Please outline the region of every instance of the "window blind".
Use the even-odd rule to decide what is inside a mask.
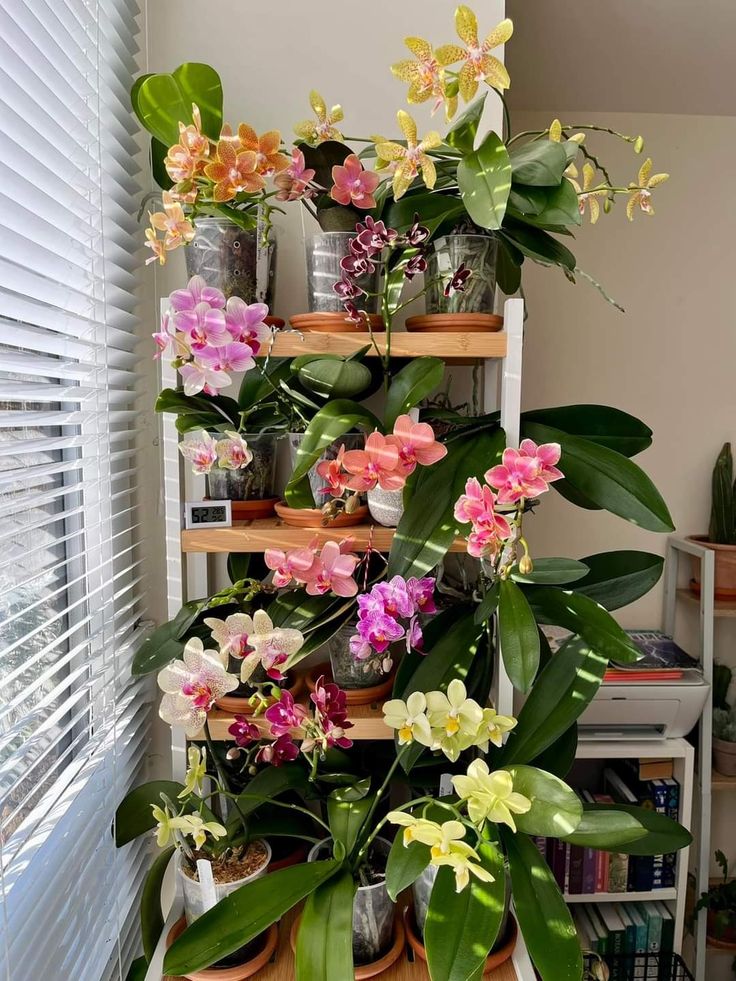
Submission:
[[[130,659],[145,633],[136,464],[136,282],[141,163],[128,94],[136,66],[139,9],[135,0],[0,0],[0,899],[0,978],[15,981],[66,978],[82,981],[124,977],[135,953],[134,918],[148,859],[145,840],[116,853],[110,827],[115,805],[142,777],[153,691],[130,678]]]

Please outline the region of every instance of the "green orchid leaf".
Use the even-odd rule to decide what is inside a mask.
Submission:
[[[183,637],[193,624],[204,605],[203,600],[194,600],[185,604],[174,619],[156,628],[138,648],[133,658],[132,675],[138,676],[160,670],[166,664],[180,656],[184,646]]]
[[[336,789],[329,794],[327,800],[328,821],[334,839],[342,843],[347,854],[351,853],[375,800],[375,794],[369,794],[371,779],[367,778]]]
[[[464,205],[471,219],[480,227],[494,230],[500,229],[504,218],[511,182],[511,163],[505,145],[495,133],[490,131],[477,150],[467,153],[460,161],[457,168],[457,179]]]
[[[473,101],[468,107],[457,119],[446,135],[446,142],[451,146],[465,153],[473,152],[475,140],[480,122],[484,109],[487,93],[484,93],[481,97]]]
[[[135,959],[131,964],[126,977],[125,981],[145,981],[148,970],[148,963],[145,957],[142,956]]]
[[[557,186],[562,183],[564,171],[568,165],[567,153],[561,144],[553,141],[535,140],[511,151],[509,155],[514,184],[548,187]]]
[[[142,124],[155,138],[168,147],[177,143],[179,138],[179,121],[188,125],[192,123],[192,103],[186,100],[182,91],[172,74],[154,74],[145,79],[136,90],[136,106],[137,114]]]
[[[457,218],[464,214],[464,207],[457,197],[451,197],[437,192],[422,191],[414,194],[409,193],[398,201],[391,201],[385,219],[387,226],[393,228],[403,235],[412,225],[416,215],[420,216],[420,223],[434,232],[443,222]]]
[[[502,239],[513,246],[524,255],[543,265],[558,265],[572,275],[576,267],[576,259],[572,252],[545,230],[533,227],[512,217],[507,215],[504,221],[503,229],[498,233]]]
[[[163,807],[161,795],[165,794],[171,801],[176,802],[179,794],[184,790],[183,784],[170,780],[158,780],[144,783],[127,794],[116,810],[114,827],[116,847],[121,847],[143,834],[149,833],[155,828],[157,823],[152,813],[152,805]],[[198,809],[199,798],[187,800],[185,807],[187,811]],[[202,804],[202,812],[206,820],[215,820],[214,816],[206,806]]]
[[[549,587],[533,587],[527,587],[527,596],[538,622],[563,627],[578,635],[601,655],[612,661],[632,662],[641,658],[641,651],[608,612],[593,600],[581,593]]]
[[[692,841],[692,834],[674,820],[655,811],[635,806],[616,804],[585,804],[581,822],[573,833],[564,837],[574,845],[632,855],[645,856],[666,854],[689,846]]]
[[[224,898],[187,928],[168,950],[164,958],[163,971],[167,975],[183,976],[206,968],[235,951],[256,937],[335,874],[341,866],[341,861],[333,860],[317,861],[285,868],[247,883]]]
[[[499,237],[496,264],[496,279],[499,289],[507,296],[511,296],[518,291],[521,283],[521,268],[525,256],[514,246],[510,242]]]
[[[663,557],[655,554],[634,550],[620,550],[587,556],[582,560],[590,571],[575,584],[575,592],[583,594],[610,611],[625,607],[650,591],[660,579],[664,563]]]
[[[503,662],[512,684],[521,692],[527,692],[531,686],[538,670],[540,653],[538,633],[535,619],[525,595],[517,585],[510,580],[502,580],[500,586],[498,613],[499,637]]]
[[[299,148],[304,155],[306,168],[315,169],[315,182],[325,188],[330,188],[334,183],[332,176],[332,167],[337,166],[342,166],[346,158],[353,152],[350,147],[340,141],[332,140],[326,140],[316,146],[311,146],[305,143],[300,144]],[[348,230],[353,231],[355,224],[354,220]]]
[[[511,734],[501,753],[500,764],[507,765],[530,762],[555,743],[581,715],[598,690],[608,663],[607,657],[598,653],[579,639],[573,638],[565,643],[543,668],[518,715],[518,724]]]
[[[479,624],[485,623],[492,617],[498,607],[500,596],[500,581],[496,580],[489,588],[477,608],[474,617],[474,623]]]
[[[309,895],[302,914],[297,940],[295,972],[296,981],[314,981],[318,979],[348,979],[354,977],[352,940],[353,901],[356,887],[351,873],[346,870],[322,883]]]
[[[164,922],[161,903],[161,890],[164,876],[175,851],[173,846],[168,848],[157,856],[147,874],[145,879],[141,896],[140,913],[142,945],[146,959],[150,963],[164,927]]]
[[[565,558],[540,558],[534,560],[533,569],[530,573],[522,574],[519,570],[517,565],[512,569],[511,577],[515,582],[522,583],[552,585],[561,585],[579,581],[588,574],[588,567],[584,562]]]
[[[406,847],[403,843],[403,835],[400,828],[391,846],[386,869],[386,883],[388,894],[395,903],[400,893],[414,882],[429,865],[431,854],[429,846],[417,841],[410,842]]]
[[[314,508],[315,504],[308,480],[308,472],[317,462],[326,448],[352,429],[361,426],[370,431],[381,428],[379,421],[368,409],[349,400],[338,399],[329,403],[317,412],[308,426],[298,450],[294,469],[285,491],[285,498],[288,505],[295,508]]]
[[[231,816],[235,819],[240,820],[239,810],[244,816],[248,816],[259,808],[264,802],[277,798],[280,794],[290,791],[295,792],[304,798],[310,789],[310,784],[307,774],[301,766],[294,765],[285,767],[269,767],[258,772],[248,783],[237,799],[238,809],[234,808]]]
[[[525,835],[513,833],[502,827],[502,836],[509,862],[515,913],[529,953],[542,981],[580,981],[583,975],[582,953],[570,912],[551,872],[533,841]]]
[[[577,193],[568,180],[564,179],[559,186],[544,190],[544,204],[539,211],[532,213],[518,211],[514,208],[509,207],[509,214],[518,220],[537,227],[550,228],[555,226],[580,225],[582,221]]]
[[[442,382],[444,374],[444,362],[438,358],[430,357],[419,357],[411,361],[394,376],[386,397],[385,416],[385,426],[387,431],[391,431],[398,417],[406,413],[433,392]]]
[[[189,103],[189,116],[185,117],[187,121],[191,116],[191,105],[196,104],[200,112],[203,133],[213,140],[219,139],[223,123],[223,93],[220,75],[210,66],[204,63],[186,62],[177,67],[172,74],[180,90],[184,101]]]
[[[571,770],[576,758],[578,742],[578,723],[574,723],[566,730],[549,746],[531,761],[531,765],[538,769],[548,771],[564,780]]]
[[[477,846],[480,864],[494,879],[490,882],[483,882],[471,873],[469,885],[457,893],[454,871],[449,867],[441,867],[438,871],[430,899],[424,933],[428,966],[431,977],[445,981],[466,981],[482,970],[487,956],[496,941],[505,911],[506,894],[504,862],[502,854],[495,844],[485,841]]]
[[[542,424],[607,447],[627,457],[634,456],[649,447],[652,441],[652,430],[637,418],[619,409],[609,406],[589,404],[563,406],[527,411],[521,414],[521,433],[523,437],[528,436],[525,425],[536,423]]]
[[[312,360],[298,370],[299,381],[310,391],[325,398],[355,398],[362,394],[372,383],[372,374],[368,366],[355,361],[320,358]]]
[[[533,804],[527,813],[513,815],[518,830],[530,835],[560,838],[571,834],[580,824],[583,811],[582,804],[576,793],[561,779],[552,774],[530,766],[518,765],[507,768],[513,779],[513,790],[528,798]]]
[[[410,479],[405,494],[405,510],[394,537],[389,555],[387,576],[401,575],[405,577],[424,575],[441,561],[462,527],[464,533],[469,530],[468,526],[461,526],[454,517],[454,504],[464,491],[467,478],[474,477],[481,479],[485,471],[499,461],[505,445],[505,434],[500,430],[472,432],[447,442],[448,455],[430,467],[419,467]]]
[[[579,437],[572,436],[554,428],[534,423],[525,423],[525,432],[538,443],[557,442],[563,448],[559,465],[568,483],[587,498],[609,511],[650,531],[671,532],[674,528],[667,506],[649,477],[631,460],[609,448]]]

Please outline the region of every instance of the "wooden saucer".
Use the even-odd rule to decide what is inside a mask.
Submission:
[[[401,916],[396,912],[394,918],[394,931],[392,944],[388,951],[380,958],[372,963],[354,967],[355,981],[363,981],[376,976],[384,972],[396,962],[403,952],[405,945],[405,934]],[[293,952],[296,953],[296,944],[301,915],[293,923],[290,933],[290,944]]]
[[[352,322],[344,312],[313,312],[304,314],[298,314],[290,317],[290,324],[294,329],[305,332],[354,333],[368,333],[368,326],[363,316],[359,325]],[[385,332],[385,325],[382,317],[377,314],[369,314],[370,326],[374,332]]]
[[[406,330],[410,332],[440,332],[445,333],[462,332],[466,333],[483,332],[496,332],[501,330],[503,326],[503,317],[495,314],[469,313],[459,313],[455,314],[429,314],[416,316],[406,319]]]
[[[394,683],[395,667],[383,682],[366,688],[342,689],[345,693],[347,705],[364,705],[380,703],[391,693]],[[333,682],[331,667],[328,662],[314,666],[308,670],[305,679],[307,687],[311,693],[315,690],[317,680],[323,675],[326,683]]]
[[[272,924],[262,935],[264,941],[262,949],[249,962],[231,967],[219,968],[215,966],[185,975],[190,981],[243,981],[256,975],[269,961],[272,957],[278,944],[278,928],[276,924]],[[166,939],[167,949],[183,933],[187,925],[183,915],[172,927]]]
[[[355,526],[364,523],[368,517],[368,506],[364,505],[349,513],[342,511],[325,525],[322,510],[317,508],[294,509],[282,502],[276,502],[275,507],[275,512],[284,523],[292,527],[311,528],[335,528]]]

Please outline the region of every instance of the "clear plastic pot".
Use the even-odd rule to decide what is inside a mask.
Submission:
[[[316,234],[306,240],[307,288],[309,312],[343,312],[343,302],[333,290],[333,285],[341,279],[342,273],[340,266],[341,259],[349,253],[348,243],[356,234],[351,231],[329,231]],[[379,270],[356,280],[357,284],[369,293],[376,293],[379,286]],[[360,297],[360,308],[372,313],[377,312],[377,297]]]
[[[190,877],[182,869],[182,855],[178,854],[177,872],[181,880],[185,915],[188,926],[206,912],[202,887],[198,880]],[[230,882],[214,883],[216,901],[219,902],[244,884],[259,878],[265,874],[271,858],[271,848],[267,841],[259,839],[260,844],[265,848],[265,854],[261,867],[246,877]]]
[[[453,234],[442,237],[431,243],[427,258],[428,264],[425,280],[432,283],[428,288],[425,299],[427,314],[482,313],[493,313],[495,300],[497,240],[492,236],[476,234]],[[445,286],[462,263],[473,272],[463,291],[454,293],[451,297],[444,297]]]
[[[365,437],[362,433],[348,433],[324,449],[318,462],[327,461],[336,459],[341,445],[345,445],[345,450],[364,449]],[[331,498],[327,495],[321,492],[326,485],[326,481],[317,473],[317,463],[308,471],[308,479],[316,507],[320,507]],[[305,433],[288,433],[288,439],[292,472],[297,464],[298,453],[304,439]]]
[[[277,437],[273,434],[242,434],[254,458],[246,467],[235,470],[212,468],[206,479],[208,497],[213,500],[230,500],[234,501],[261,500],[274,496],[276,453],[276,443]],[[214,433],[215,437],[222,438],[222,434]]]
[[[350,639],[356,632],[355,622],[344,626],[327,642],[333,679],[339,687],[348,690],[366,688],[379,684],[387,678],[381,668],[381,656],[377,655],[365,660],[357,660],[350,649],[349,643]]]
[[[201,275],[207,284],[221,290],[228,298],[233,295],[241,297],[246,303],[261,302],[271,305],[275,272],[276,245],[272,237],[264,244],[262,230],[246,231],[227,219],[211,217],[195,219],[195,238],[184,249],[188,276]]]

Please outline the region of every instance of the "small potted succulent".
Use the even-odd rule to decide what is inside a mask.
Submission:
[[[718,456],[713,470],[711,511],[708,535],[690,535],[690,539],[714,551],[715,575],[715,598],[728,600],[736,598],[736,488],[731,444],[727,442],[723,446]],[[700,562],[694,558],[691,587],[695,593],[700,594]]]
[[[184,244],[189,276],[197,275],[229,297],[238,296],[249,302],[270,302],[273,287],[275,245],[271,229],[272,199],[277,192],[267,190],[267,184],[290,167],[290,157],[282,151],[281,135],[275,129],[259,135],[250,125],[241,122],[235,134],[223,120],[223,95],[220,77],[212,67],[198,63],[184,63],[170,74],[140,75],[131,89],[131,103],[141,123],[152,135],[151,158],[153,177],[162,189],[163,210],[151,214],[146,245],[153,251],[149,261],[165,262],[169,252]]]
[[[702,909],[707,909],[707,936],[710,945],[725,949],[736,950],[736,880],[728,877],[728,862],[723,852],[718,849],[715,853],[716,860],[723,873],[723,879],[713,885],[701,895],[694,908],[695,915]]]
[[[718,772],[725,776],[736,776],[736,708],[714,708],[713,715],[713,765]]]

